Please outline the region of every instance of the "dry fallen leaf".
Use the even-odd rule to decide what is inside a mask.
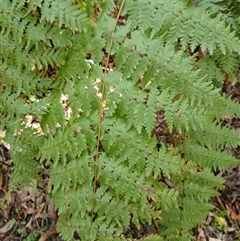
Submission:
[[[3,227],[0,228],[0,234],[2,234],[6,233],[13,228],[14,224],[11,219],[10,221],[6,223]]]
[[[212,241],[223,241],[221,239],[217,239],[209,237],[209,239],[207,240]]]
[[[56,212],[54,208],[54,205],[51,203],[49,203],[48,206],[48,211],[47,209],[48,215],[48,216],[50,219],[57,220],[57,217]]]
[[[47,230],[44,234],[42,234],[39,240],[40,241],[46,241],[47,239],[53,235],[59,234],[57,233],[59,232],[55,229],[51,229]]]
[[[25,228],[27,228],[31,230],[33,229],[32,225],[33,217],[31,217],[27,224],[26,223]]]
[[[38,190],[37,189],[37,181],[35,180],[33,180],[31,184],[33,185],[29,187],[29,194],[31,197],[34,202],[35,200],[36,194]]]
[[[3,182],[3,174],[0,170],[0,190],[2,190]]]

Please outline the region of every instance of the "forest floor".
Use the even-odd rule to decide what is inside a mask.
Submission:
[[[8,185],[11,174],[10,168],[12,165],[11,157],[9,156],[8,145],[3,142],[0,146],[0,240],[11,241],[62,241],[56,228],[56,224],[58,216],[53,204],[49,202],[48,184],[49,176],[46,171],[41,174],[44,183],[32,185],[31,187],[25,187],[24,190],[11,192]],[[226,181],[224,190],[221,191],[221,195],[211,200],[214,208],[206,219],[207,224],[195,228],[193,231],[197,241],[229,241],[240,240],[240,165],[231,167],[227,172],[220,172],[216,174],[223,177]],[[148,235],[158,233],[160,227],[142,225],[139,231],[132,225],[125,235],[134,239],[140,239]],[[235,101],[240,101],[240,83],[236,82],[227,86],[229,94]],[[223,122],[224,125],[228,125],[240,132],[240,119],[235,118],[231,119],[226,118]],[[227,150],[240,160],[240,146],[232,150]],[[226,86],[223,86],[222,92],[226,92]]]

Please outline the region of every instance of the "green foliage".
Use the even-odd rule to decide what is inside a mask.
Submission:
[[[197,0],[195,1],[194,1],[196,5],[200,6],[204,6],[209,12],[213,14],[217,14],[221,13],[223,18],[224,18],[227,23],[228,24],[229,24],[232,29],[237,32],[237,33],[239,37],[240,23],[239,25],[240,15],[240,6],[239,8],[240,1],[238,0],[234,1],[222,0]]]
[[[226,73],[234,79],[236,75],[240,50],[239,30],[235,16],[229,20],[232,9],[222,8],[222,1],[196,1],[195,5],[188,1],[146,0],[138,1],[130,0],[126,1],[121,13],[123,25],[115,24],[115,11],[120,9],[121,1],[106,0],[96,1],[48,0],[22,1],[3,1],[0,6],[1,46],[2,64],[0,70],[1,91],[0,102],[1,112],[0,129],[6,130],[6,140],[10,145],[14,168],[11,185],[15,188],[28,184],[34,179],[40,179],[39,174],[44,167],[50,170],[50,178],[51,198],[59,212],[57,228],[65,240],[72,240],[75,232],[84,240],[122,240],[122,233],[133,223],[138,229],[142,223],[151,223],[153,218],[157,219],[166,229],[158,235],[149,237],[144,240],[191,240],[191,228],[203,223],[212,206],[208,203],[212,196],[216,196],[224,183],[222,179],[214,175],[214,171],[226,169],[237,162],[231,155],[222,151],[226,147],[236,147],[240,140],[239,134],[232,130],[219,124],[222,119],[240,115],[239,105],[220,93],[219,88]],[[154,134],[157,111],[162,111],[167,127],[164,133],[175,140],[159,141]],[[100,63],[104,58],[104,52],[109,52],[114,60],[115,68],[104,74]],[[39,120],[42,130],[40,134],[29,124],[26,116],[30,115]],[[68,96],[67,104],[71,111],[70,116],[66,116],[61,100],[62,93]],[[217,14],[217,9],[224,9],[221,13]],[[208,2],[207,10],[202,5]],[[232,26],[226,24],[231,20]]]

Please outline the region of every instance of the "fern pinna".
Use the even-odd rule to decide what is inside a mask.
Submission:
[[[1,114],[0,129],[6,130],[6,140],[11,146],[11,154],[15,165],[11,185],[15,188],[21,185],[29,184],[33,180],[40,180],[38,173],[46,166],[50,171],[50,179],[51,199],[58,210],[59,216],[57,227],[64,240],[73,240],[74,233],[83,240],[125,240],[123,233],[133,224],[138,228],[144,223],[150,223],[154,220],[162,230],[158,235],[146,238],[146,240],[192,240],[191,228],[203,223],[212,206],[209,201],[223,186],[224,180],[214,175],[214,171],[227,169],[231,165],[238,163],[231,155],[222,151],[225,147],[232,148],[239,144],[240,137],[235,131],[220,125],[221,120],[226,117],[239,116],[240,110],[239,105],[220,93],[219,88],[226,73],[234,80],[238,66],[238,57],[240,50],[239,32],[234,33],[238,28],[229,26],[225,11],[216,13],[210,4],[206,7],[189,1],[146,0],[138,1],[131,0],[123,1],[106,0],[98,1],[44,0],[45,1],[3,1],[0,7],[2,64],[1,69]],[[39,120],[41,127],[40,135],[31,125],[27,126],[26,116],[30,115]],[[67,96],[67,104],[72,113],[67,118],[61,102],[62,93]],[[156,138],[156,119],[160,112],[162,117],[160,128],[163,138]],[[108,64],[111,56],[112,67]]]

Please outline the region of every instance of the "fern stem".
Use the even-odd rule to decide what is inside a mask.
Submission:
[[[98,130],[97,141],[96,155],[95,159],[94,178],[94,184],[93,188],[94,196],[92,201],[92,205],[91,222],[93,223],[94,212],[93,212],[95,204],[95,203],[96,183],[97,179],[98,166],[99,152],[100,143],[101,127],[104,109],[103,105],[104,101],[105,87],[105,80],[107,76],[107,68],[109,63],[110,57],[110,55],[114,41],[114,39],[115,38],[111,37],[111,40],[107,54],[107,59],[105,65],[104,74],[102,82],[101,98],[100,102],[99,111]],[[115,21],[114,28],[111,34],[111,35],[115,32],[120,15],[126,1],[127,0],[123,0],[120,7]]]
[[[183,227],[182,222],[184,218],[183,213],[185,207],[184,206],[184,200],[185,192],[184,194],[185,187],[185,183],[186,182],[182,181],[182,185],[181,187],[183,192],[182,193],[180,196],[180,201],[182,208],[182,210],[180,212],[180,219],[179,232],[180,238],[184,232],[184,231]],[[187,161],[186,150],[186,146],[187,136],[185,132],[184,131],[183,138],[183,159],[185,160],[185,164],[183,165],[186,165]],[[184,168],[182,166],[182,172],[185,172]]]

